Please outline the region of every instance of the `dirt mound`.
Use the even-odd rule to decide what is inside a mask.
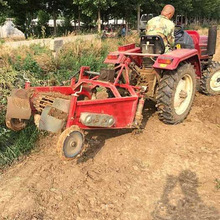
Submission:
[[[208,97],[204,95],[200,95],[199,99],[196,99],[194,105],[198,107],[198,118],[202,121],[207,121],[216,124],[220,126],[220,96],[218,96]]]

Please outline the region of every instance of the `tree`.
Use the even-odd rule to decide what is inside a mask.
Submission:
[[[38,0],[40,1],[32,0],[0,0],[0,24],[4,21],[6,17],[13,17],[17,26],[24,32],[26,37],[31,34],[32,26],[32,19],[40,16],[43,20],[47,14],[47,20],[49,16],[53,17],[54,23],[54,35],[57,35],[57,25],[56,21],[59,16],[63,17],[67,28],[62,29],[65,31],[70,29],[69,26],[71,20],[77,21],[80,30],[81,19],[88,28],[91,23],[94,27],[97,23],[99,33],[101,30],[101,20],[107,21],[111,18],[120,19],[124,19],[126,22],[126,30],[128,30],[128,24],[137,24],[137,29],[138,29],[141,10],[145,14],[153,13],[155,15],[159,14],[165,4],[172,4],[176,9],[176,14],[185,15],[185,17],[197,18],[220,19],[220,0],[184,0],[184,4],[178,0],[116,0],[50,0]]]
[[[58,17],[65,8],[65,7],[69,2],[71,0],[44,0],[45,10],[53,17],[54,25],[54,31],[53,35],[56,36],[57,34],[57,22],[56,22]]]
[[[116,1],[112,0],[93,0],[95,1],[87,0],[79,0],[80,4],[82,5],[82,9],[83,13],[87,15],[95,18],[94,14],[98,14],[97,15],[96,19],[97,17],[98,32],[101,32],[101,20],[102,14],[100,13],[107,11],[109,7],[110,8],[113,7],[116,3]]]
[[[85,2],[80,0],[73,0],[73,4],[72,8],[74,8],[74,11],[78,12],[73,14],[77,14],[79,16],[74,18],[76,19],[74,20],[78,20],[78,30],[80,30],[81,24],[81,19],[82,7],[84,3],[85,5]]]
[[[203,17],[210,18],[216,17],[216,12],[219,8],[219,5],[220,1],[218,0],[195,0],[192,2],[193,8],[193,12],[192,16],[195,17]]]
[[[137,29],[138,33],[140,29],[139,26],[140,28],[140,24],[141,10],[141,5],[145,3],[147,1],[145,0],[138,0],[137,3]]]
[[[128,24],[133,21],[134,21],[138,20],[136,19],[137,15],[136,16],[137,1],[135,2],[131,0],[127,0],[123,1],[124,0],[118,0],[117,3],[114,8],[113,16],[117,18],[123,18],[125,20],[126,24],[126,34],[127,36],[128,28]]]
[[[0,25],[2,25],[4,23],[7,16],[8,8],[7,1],[0,0]]]
[[[39,10],[37,14],[38,21],[36,29],[37,29],[37,33],[38,35],[43,37],[44,39],[47,33],[48,27],[48,22],[50,18],[49,14],[47,13],[43,10]]]
[[[15,24],[24,32],[26,37],[28,37],[31,33],[31,29],[32,31],[31,25],[32,21],[35,16],[36,13],[41,7],[42,2],[41,1],[29,0],[8,0],[8,5],[10,9],[8,15],[11,17],[15,18]]]

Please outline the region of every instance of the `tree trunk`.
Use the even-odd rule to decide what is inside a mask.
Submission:
[[[97,20],[98,26],[98,31],[100,34],[101,30],[101,12],[99,7],[98,12],[98,22]]]
[[[25,29],[24,31],[25,39],[28,39],[28,33],[26,32],[28,32],[26,28]],[[8,36],[7,35],[7,37],[8,37]]]
[[[140,29],[140,18],[141,8],[139,3],[137,6],[137,30],[139,33]]]
[[[57,21],[56,23],[57,16],[55,11],[54,10],[53,15],[54,27],[54,31],[53,35],[56,36],[57,34]]]
[[[74,31],[76,31],[77,25],[77,21],[75,19],[74,21]]]
[[[78,29],[79,31],[81,27],[80,22],[81,24],[81,11],[79,9],[78,20]]]
[[[125,21],[126,25],[126,37],[128,34],[128,24],[127,20]]]
[[[188,17],[186,13],[185,18],[185,25],[188,25]]]

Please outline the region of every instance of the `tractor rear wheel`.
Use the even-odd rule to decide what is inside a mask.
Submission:
[[[209,95],[219,95],[220,93],[220,64],[219,62],[215,62],[213,61],[211,65],[203,72],[202,77],[200,81],[201,89],[204,94]]]
[[[195,96],[196,86],[196,75],[194,67],[190,64],[185,64],[180,67],[175,71],[166,71],[160,81],[157,91],[157,97],[156,95],[157,102],[157,106],[160,120],[167,124],[177,124],[181,122],[186,118],[189,113]]]
[[[63,131],[59,137],[57,144],[57,151],[62,160],[70,160],[77,156],[81,151],[84,143],[84,135],[81,129],[77,126],[72,126]]]

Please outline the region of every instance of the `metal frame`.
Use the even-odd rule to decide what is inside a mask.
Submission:
[[[136,86],[129,85],[128,67],[127,63],[115,67],[116,70],[119,69],[118,74],[114,82],[114,83],[102,81],[98,81],[99,75],[93,77],[89,67],[84,66],[80,68],[79,78],[77,84],[75,79],[71,79],[70,86],[59,86],[37,87],[32,87],[28,81],[25,85],[25,89],[33,91],[33,98],[37,97],[40,93],[58,92],[64,95],[71,96],[70,103],[69,111],[66,124],[66,128],[76,125],[83,129],[87,130],[94,129],[106,129],[106,127],[100,128],[86,126],[80,122],[80,114],[84,112],[88,112],[100,114],[107,114],[112,115],[115,119],[115,125],[107,129],[130,128],[135,127],[134,124],[135,116],[139,99],[141,98],[141,88]],[[103,87],[112,91],[114,98],[108,98],[93,100],[91,99],[92,91],[95,87]],[[127,90],[130,95],[126,97],[122,97],[119,92],[118,88],[123,88]],[[83,95],[89,98],[88,100],[78,100],[79,95]],[[125,77],[125,83],[120,85],[119,81],[120,77]],[[32,109],[33,114],[36,109]],[[91,75],[86,74],[89,72]],[[125,69],[125,73],[122,71]]]
[[[201,61],[209,59],[209,56],[205,53],[207,50],[207,43],[208,37],[206,36],[200,36],[198,32],[196,31],[188,30],[187,33],[192,37],[195,47],[195,49],[177,49],[164,54],[155,54],[141,53],[141,48],[137,47],[123,51],[123,50],[112,52],[109,55],[105,60],[105,63],[110,64],[125,64],[124,68],[126,69],[129,64],[133,61],[139,66],[141,66],[143,58],[143,57],[147,57],[154,58],[155,62],[152,68],[156,68],[155,69],[160,71],[167,70],[176,70],[180,63],[186,61],[190,63],[195,67],[196,73],[198,78],[200,78],[202,74],[201,63]],[[173,59],[172,63],[168,65],[159,63],[158,60],[162,57],[166,57],[171,58]],[[109,59],[108,57],[111,57],[111,55],[118,56],[117,59]],[[123,46],[126,48],[127,45]]]

